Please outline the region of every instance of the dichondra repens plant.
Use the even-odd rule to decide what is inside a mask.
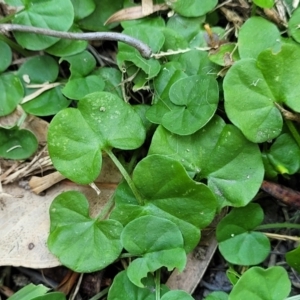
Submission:
[[[89,214],[89,203],[83,194],[75,191],[64,192],[54,199],[50,208],[51,226],[47,244],[51,252],[58,257],[62,264],[77,272],[91,272],[103,269],[121,258],[131,257],[128,267],[115,277],[107,296],[109,300],[124,299],[193,299],[185,291],[171,291],[159,281],[161,268],[184,270],[188,254],[194,249],[201,239],[201,230],[207,227],[223,208],[230,208],[230,212],[219,222],[216,232],[220,252],[230,264],[250,267],[234,284],[231,294],[215,293],[206,299],[284,299],[290,294],[290,282],[284,268],[277,266],[267,269],[252,267],[264,261],[270,252],[269,238],[260,230],[267,229],[263,223],[264,212],[258,204],[252,202],[265,178],[272,179],[297,173],[300,166],[300,138],[295,120],[299,120],[300,104],[300,40],[299,36],[300,10],[286,1],[291,15],[284,31],[265,17],[252,15],[242,25],[227,32],[221,27],[208,27],[208,23],[216,24],[220,15],[217,1],[201,0],[155,1],[168,6],[173,14],[147,17],[104,26],[105,19],[122,8],[134,5],[129,1],[88,0],[83,8],[76,0],[20,1],[4,1],[20,8],[16,13],[1,20],[0,29],[13,30],[15,41],[1,34],[0,49],[2,58],[0,62],[0,116],[9,115],[19,104],[25,113],[40,116],[53,116],[48,130],[48,148],[53,165],[62,175],[78,184],[91,184],[100,175],[103,155],[110,157],[124,178],[104,208],[93,219]],[[32,133],[20,128],[20,122],[11,128],[0,128],[0,156],[9,159],[26,159],[37,150],[37,141]],[[112,39],[111,35],[119,40],[115,61],[116,67],[103,66],[104,59],[86,41],[90,39]],[[27,58],[17,71],[10,71],[12,49],[26,56],[31,55],[30,50],[44,53]],[[287,263],[299,272],[299,247],[285,255]],[[269,9],[274,3],[270,0],[257,0],[252,3],[252,13],[262,8]],[[124,154],[133,167],[129,169],[119,158]],[[64,78],[60,72],[60,64],[69,67]],[[114,32],[102,33],[113,28],[121,29],[124,36]],[[300,229],[297,224],[280,225]],[[263,281],[265,288],[257,289]],[[95,31],[84,35],[83,31]],[[67,32],[76,34],[67,36]]]

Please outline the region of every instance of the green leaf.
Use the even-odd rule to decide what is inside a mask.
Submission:
[[[88,44],[88,42],[83,40],[76,40],[62,39],[50,47],[44,50],[48,53],[52,55],[60,57],[65,56],[69,56],[77,54],[83,51],[87,48]],[[70,32],[75,32],[80,33],[82,32],[77,26],[73,24],[71,28],[67,31]]]
[[[154,77],[160,72],[160,64],[158,60],[153,58],[147,59],[143,58],[137,50],[131,46],[123,43],[119,43],[119,50],[117,56],[117,62],[120,69],[121,69],[125,61],[127,62],[131,62],[139,68],[143,70],[148,76],[148,80]],[[143,25],[136,28],[132,26],[125,29],[122,33],[129,35],[142,41],[150,46],[153,52],[159,52],[164,43],[165,39],[163,34],[159,28],[153,28]],[[152,37],[155,36],[155,39]]]
[[[75,20],[80,20],[92,14],[96,7],[94,0],[85,0],[84,2],[80,0],[71,0],[74,8]]]
[[[46,294],[46,292],[50,289],[41,284],[37,285],[30,283],[8,298],[10,300],[21,300],[19,299],[26,300],[31,300],[35,298],[36,297]]]
[[[79,78],[81,77],[77,77],[73,79],[70,79],[65,86],[62,91],[63,94],[67,97],[74,100],[79,100],[81,99],[88,94],[95,92],[102,91],[104,88],[105,84],[103,80],[98,76],[94,75],[90,75],[90,76]]]
[[[50,156],[55,167],[60,172],[66,177],[78,183],[83,184],[91,183],[99,175],[101,168],[101,150],[110,149],[113,147],[126,150],[138,148],[144,142],[145,136],[145,130],[140,118],[128,104],[124,103],[121,99],[114,95],[106,92],[98,92],[88,95],[79,102],[78,109],[68,108],[59,112],[53,119],[49,127],[48,136],[48,144]]]
[[[14,111],[20,101],[22,100],[24,91],[23,92],[23,87],[21,82],[18,77],[10,73],[0,74],[0,91],[1,89],[0,98],[0,116],[4,116],[9,114]]]
[[[67,61],[70,65],[70,69],[71,75],[70,79],[79,78],[86,76],[91,72],[93,71],[96,66],[96,61],[92,54],[88,51],[84,51],[80,53],[75,55],[74,55],[61,58],[60,62],[63,61]]]
[[[0,72],[2,72],[6,70],[10,65],[12,60],[12,52],[10,48],[5,42],[1,41],[0,42],[0,51],[1,55],[0,66]]]
[[[280,40],[281,35],[279,30],[276,25],[272,23],[261,17],[251,17],[244,23],[239,32],[238,43],[239,54],[242,59],[247,58],[252,58],[256,59],[261,52],[269,48],[273,50],[280,50],[281,41]],[[250,45],[249,41],[253,41]]]
[[[54,82],[58,75],[59,71],[59,67],[56,61],[52,57],[45,55],[41,55],[39,56],[35,56],[25,61],[21,66],[18,71],[18,76],[23,79],[23,81],[30,84],[39,83],[41,84],[47,82]]]
[[[70,0],[48,0],[42,1],[36,0],[32,0],[30,5],[25,6],[25,9],[16,14],[13,20],[13,23],[23,25],[39,27],[60,31],[68,31],[73,22],[74,14],[73,6]],[[56,43],[59,39],[57,38],[25,32],[14,32],[14,35],[17,41],[21,46],[30,50],[42,50]]]
[[[203,17],[191,18],[187,18],[177,14],[175,14],[169,18],[166,27],[172,29],[182,36],[183,37],[189,42],[196,36],[201,29],[202,25],[204,22],[205,18]]]
[[[261,263],[268,255],[270,251],[270,243],[267,237],[262,233],[253,231],[263,220],[264,215],[261,207],[257,204],[251,203],[245,207],[239,208],[235,208],[226,216],[221,220],[217,226],[216,235],[219,245],[219,249],[221,253],[227,261],[233,264],[244,265],[253,265]]]
[[[150,155],[143,159],[136,167],[133,173],[133,180],[135,185],[145,201],[145,205],[139,206],[136,201],[127,189],[122,185],[115,198],[116,206],[111,215],[112,218],[120,221],[124,226],[134,219],[144,215],[152,215],[170,220],[178,226],[183,236],[185,249],[188,253],[199,243],[200,233],[199,229],[206,227],[212,220],[215,214],[216,204],[215,198],[210,190],[203,184],[197,183],[190,179],[188,175],[180,163],[173,159],[165,156],[155,155]]]
[[[37,297],[30,300],[66,300],[66,298],[65,294],[58,292],[53,292],[46,294],[42,296]]]
[[[184,49],[188,48],[188,41],[180,34],[174,30],[169,28],[163,28],[162,31],[163,33],[165,38],[165,42],[162,49],[164,51],[173,50]]]
[[[264,8],[272,8],[274,4],[274,0],[253,0],[254,3],[258,6]]]
[[[179,80],[188,76],[181,70],[181,65],[177,62],[169,62],[162,66],[160,73],[153,79],[155,93],[154,98],[154,104],[147,110],[146,116],[152,123],[161,124],[163,116],[172,109],[176,107],[170,100],[169,96],[169,92],[172,85]]]
[[[299,170],[300,166],[300,150],[298,145],[290,134],[285,133],[280,135],[272,145],[270,149],[267,154],[267,156],[274,168],[279,174],[294,174]]]
[[[78,26],[79,24],[80,28],[85,29],[89,31],[108,31],[108,29],[116,27],[119,23],[108,24],[110,25],[104,25],[107,19],[113,14],[119,10],[123,9],[123,0],[113,0],[115,1],[107,0],[96,0],[92,1],[94,2],[96,6],[92,14],[91,14],[85,18],[79,21],[78,22]],[[83,1],[78,0],[82,3]]]
[[[300,273],[300,261],[299,257],[300,251],[300,247],[297,247],[297,248],[293,250],[286,253],[285,257],[288,264],[288,265],[294,269],[299,273]]]
[[[38,142],[34,134],[28,130],[15,128],[7,129],[0,127],[0,157],[7,159],[25,159],[30,157],[37,150],[38,146]]]
[[[217,108],[219,95],[217,81],[213,78],[209,76],[205,76],[195,75],[176,81],[171,87],[169,91],[169,97],[171,101],[175,106],[162,117],[162,125],[171,132],[181,135],[189,135],[194,133],[205,125],[213,116]]]
[[[63,96],[62,91],[62,86],[57,86],[45,92],[31,100],[23,104],[22,103],[22,107],[27,113],[38,116],[45,116],[54,115],[63,109],[69,106],[70,102],[71,101],[67,99]]]
[[[289,34],[293,37],[293,39],[299,43],[300,43],[300,32],[299,28],[300,22],[300,7],[297,8],[297,9],[293,11],[292,15],[288,22],[288,30]]]
[[[221,66],[229,66],[240,59],[239,54],[236,48],[236,44],[232,43],[221,44],[220,46],[217,50],[217,51],[210,53],[209,58],[212,62]]]
[[[121,240],[124,248],[131,254],[138,256],[129,266],[127,270],[127,275],[131,282],[140,287],[144,287],[141,281],[141,279],[145,278],[149,272],[153,272],[164,266],[170,271],[174,268],[178,268],[182,272],[186,263],[186,254],[183,248],[183,240],[182,235],[176,224],[166,219],[160,218],[153,216],[142,216],[128,223],[124,229],[121,236]]]
[[[283,267],[278,266],[274,266],[265,270],[259,267],[253,267],[244,273],[241,278],[238,282],[233,288],[229,296],[229,300],[251,299],[252,300],[280,300],[284,299],[289,295],[291,288],[291,284],[286,271]]]
[[[280,112],[274,103],[283,104],[295,111],[300,113],[300,102],[298,101],[300,96],[300,73],[296,70],[300,69],[300,50],[298,46],[285,44],[279,53],[274,53],[270,50],[266,50],[261,53],[256,61],[252,59],[246,59],[236,62],[229,70],[223,82],[225,101],[225,108],[227,115],[233,124],[237,126],[250,141],[257,143],[268,141],[276,137],[280,134],[282,127],[282,117]],[[293,68],[288,67],[293,65]]]
[[[132,299],[139,300],[156,300],[156,285],[153,276],[149,274],[147,278],[143,282],[146,288],[141,288],[133,284],[129,279],[126,271],[121,271],[116,275],[108,293],[108,300],[134,300]],[[168,291],[167,287],[161,284],[161,296]]]
[[[228,300],[228,296],[229,298],[228,294],[227,294],[224,292],[212,292],[212,293],[208,295],[205,299],[206,300]]]
[[[183,165],[190,174],[191,177],[197,180],[207,179],[208,186],[215,194],[217,198],[219,208],[229,205],[234,206],[243,206],[250,202],[256,194],[259,189],[263,179],[264,171],[260,152],[258,146],[246,140],[245,138],[237,128],[231,125],[227,125],[219,116],[215,116],[204,128],[189,136],[181,136],[173,134],[161,127],[158,127],[152,139],[149,154],[160,154],[169,156],[175,159]]]
[[[168,292],[161,297],[161,300],[192,300],[195,299],[186,292],[181,290],[180,290],[173,290]]]
[[[191,51],[182,54],[178,60],[178,62],[180,62],[185,73],[190,76],[193,75],[201,75],[205,76],[210,75],[216,77],[218,72],[220,68],[218,66],[211,62],[208,56],[207,52],[195,50],[191,50]]]
[[[116,95],[122,99],[123,95],[122,94],[121,84],[122,78],[122,73],[118,70],[114,68],[107,67],[103,67],[96,70],[91,74],[95,75],[100,76],[103,81],[105,82],[104,91],[112,93]]]
[[[194,17],[203,16],[210,11],[216,6],[217,2],[217,0],[204,0],[200,1],[196,0],[179,0],[175,1],[165,1],[174,11],[183,16],[188,17]]]
[[[114,220],[100,220],[89,218],[89,204],[84,195],[76,191],[69,191],[61,194],[55,198],[50,207],[50,218],[51,224],[50,233],[48,239],[48,246],[51,252],[58,257],[62,264],[77,272],[83,272],[85,273],[103,269],[117,259],[123,249],[120,240],[120,236],[123,228],[121,224]]]

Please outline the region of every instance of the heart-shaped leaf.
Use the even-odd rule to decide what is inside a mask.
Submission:
[[[84,195],[76,191],[69,191],[61,194],[55,198],[50,207],[50,216],[51,224],[50,233],[48,239],[48,246],[51,252],[58,257],[62,264],[77,272],[91,272],[102,269],[113,262],[120,254],[122,250],[122,246],[120,240],[120,236],[123,229],[122,225],[118,221],[112,220],[100,220],[89,218],[89,205],[87,200]]]
[[[276,25],[272,23],[261,17],[251,17],[244,23],[239,32],[238,43],[239,54],[242,59],[247,58],[252,58],[256,59],[261,52],[269,48],[276,50],[280,49],[281,42],[280,38],[281,38],[280,32]],[[251,43],[251,47],[249,47],[249,41],[254,41]]]
[[[179,80],[188,76],[180,69],[182,69],[181,65],[177,62],[167,62],[162,68],[159,74],[153,79],[154,85],[155,95],[153,104],[148,110],[146,114],[147,118],[152,122],[157,124],[161,124],[163,116],[173,108],[175,108],[175,104],[170,101],[169,94],[170,89],[173,84]]]
[[[18,76],[22,79],[24,83],[31,84],[37,83],[40,84],[47,82],[54,82],[57,77],[59,72],[59,68],[58,64],[55,59],[47,55],[41,55],[39,56],[35,56],[25,61],[21,66],[18,71]]]
[[[127,299],[152,300],[156,300],[156,285],[154,280],[153,275],[149,274],[147,278],[143,280],[145,288],[141,288],[133,284],[129,279],[127,275],[127,271],[121,271],[116,275],[108,293],[108,300],[123,300]],[[169,289],[164,285],[160,285],[161,289],[159,294],[164,295]]]
[[[133,180],[136,187],[144,199],[145,204],[140,207],[130,192],[125,188],[121,186],[115,197],[116,206],[110,217],[121,222],[124,226],[137,217],[145,215],[152,215],[170,220],[176,224],[182,233],[186,252],[190,252],[196,245],[199,241],[200,235],[200,229],[206,227],[212,220],[215,214],[216,205],[215,198],[210,190],[203,184],[197,183],[190,179],[188,175],[180,163],[173,159],[165,156],[155,155],[150,155],[143,159],[136,167],[133,173]]]
[[[18,104],[22,99],[24,93],[22,84],[18,77],[10,73],[0,74],[0,91],[1,89],[0,98],[0,116],[4,116],[9,114],[14,111]]]
[[[184,269],[186,262],[186,254],[183,248],[183,240],[182,235],[176,224],[166,219],[153,216],[143,216],[136,219],[127,224],[122,233],[121,240],[124,248],[131,254],[139,256],[129,266],[127,270],[128,278],[136,285],[140,287],[144,287],[141,281],[141,279],[145,278],[149,272],[153,272],[164,266],[170,271],[174,268],[178,268],[180,272]]]
[[[65,87],[63,88],[62,93],[67,97],[71,99],[78,100],[82,99],[86,95],[94,92],[101,91],[104,89],[105,84],[103,80],[98,76],[94,75],[90,75],[90,76],[78,78],[70,79],[67,83]]]
[[[233,264],[244,265],[253,265],[261,263],[268,255],[270,251],[270,243],[267,237],[262,233],[253,231],[263,220],[264,215],[263,211],[258,204],[251,203],[248,206],[240,208],[235,208],[226,216],[221,220],[217,227],[216,236],[219,243],[219,249],[226,260]]]
[[[229,70],[224,80],[225,109],[229,118],[244,134],[250,141],[257,143],[268,141],[276,137],[280,134],[283,124],[281,113],[274,103],[283,104],[295,111],[300,113],[300,104],[299,100],[300,94],[300,73],[296,70],[300,69],[300,51],[299,46],[284,44],[280,52],[274,53],[270,50],[263,51],[258,57],[257,61],[253,59],[244,59],[235,63]],[[289,68],[292,64],[293,68]]]
[[[0,128],[0,157],[8,159],[25,159],[31,156],[36,151],[38,147],[38,143],[37,139],[33,133],[29,131],[24,129],[12,128],[10,129]]]
[[[279,300],[286,299],[290,292],[291,288],[291,283],[288,277],[286,270],[282,267],[278,266],[274,266],[269,268],[265,270],[259,267],[253,267],[246,271],[234,287],[229,296],[229,300],[251,299],[252,300]]]
[[[74,16],[74,11],[73,6],[70,0],[48,0],[44,1],[32,1],[29,5],[25,5],[25,8],[15,15],[12,23],[45,28],[60,31],[68,31],[73,22]],[[25,48],[32,50],[42,50],[56,43],[59,39],[57,38],[25,32],[14,32],[14,35],[19,44]]]
[[[143,142],[145,138],[145,130],[139,116],[131,107],[116,96],[110,93],[104,92],[96,92],[85,97],[79,102],[78,109],[68,108],[59,112],[53,119],[49,127],[48,138],[48,146],[50,156],[56,169],[66,177],[78,183],[85,184],[90,183],[97,178],[101,169],[101,150],[110,149],[114,147],[125,150],[138,148]]]
[[[181,135],[187,135],[192,134],[201,128],[211,119],[217,108],[219,95],[217,82],[212,76],[207,76],[195,75],[176,81],[171,87],[169,91],[169,97],[171,101],[175,106],[162,117],[162,125],[171,132]]]
[[[181,136],[173,134],[166,130],[162,127],[158,127],[153,137],[151,145],[149,150],[149,154],[160,154],[169,156],[181,163],[190,174],[191,177],[197,180],[207,179],[208,186],[215,194],[218,200],[219,208],[227,205],[238,206],[243,206],[250,202],[259,189],[264,176],[264,170],[260,152],[258,146],[248,141],[237,128],[231,125],[227,125],[219,116],[215,116],[206,126],[190,136]]]

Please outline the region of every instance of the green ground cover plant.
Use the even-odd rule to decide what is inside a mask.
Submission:
[[[95,218],[89,217],[89,204],[84,195],[76,191],[65,192],[54,198],[49,211],[51,222],[48,244],[50,251],[67,267],[77,272],[87,273],[103,269],[121,258],[130,258],[128,268],[118,273],[108,291],[107,300],[129,299],[182,300],[194,299],[184,291],[169,290],[160,280],[161,269],[184,271],[188,255],[196,246],[201,238],[201,233],[223,209],[228,209],[229,213],[217,224],[216,235],[220,252],[230,265],[246,267],[236,280],[231,280],[234,286],[230,293],[214,292],[206,300],[270,299],[274,300],[289,299],[291,284],[286,269],[279,265],[265,269],[259,266],[271,252],[269,237],[262,230],[273,228],[300,228],[300,224],[263,224],[264,212],[255,199],[264,179],[275,180],[298,173],[300,166],[300,139],[297,123],[300,111],[300,8],[294,7],[292,1],[284,1],[290,15],[286,24],[277,25],[257,13],[274,6],[274,0],[254,0],[249,9],[249,16],[241,26],[231,25],[231,31],[222,24],[217,7],[223,1],[201,0],[156,1],[155,4],[166,4],[174,14],[156,14],[136,20],[130,20],[104,25],[105,21],[118,10],[136,5],[131,1],[88,0],[83,3],[75,0],[6,0],[7,4],[19,7],[16,12],[0,20],[0,29],[12,30],[14,39],[0,34],[0,116],[8,116],[19,104],[26,114],[51,118],[48,136],[48,148],[53,165],[62,175],[78,184],[90,184],[100,175],[103,155],[109,156],[124,177],[113,196]],[[123,40],[118,42],[115,66],[100,66],[87,41],[87,36],[73,40],[31,32],[30,28],[10,27],[7,23],[73,33],[94,32],[123,33],[138,40],[137,48]],[[28,130],[20,129],[23,118],[11,128],[0,127],[0,156],[6,159],[25,159],[34,154],[38,146],[37,138]],[[45,287],[28,285],[21,299],[66,299],[63,294],[48,291]],[[300,272],[299,247],[286,254],[286,264]],[[13,51],[26,58],[17,69],[10,68]],[[109,36],[99,38],[119,41],[119,37]],[[19,299],[16,294],[9,299]]]

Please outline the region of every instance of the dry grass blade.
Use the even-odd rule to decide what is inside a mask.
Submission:
[[[145,13],[142,6],[137,6],[123,9],[117,12],[110,17],[109,18],[105,23],[105,25],[116,22],[120,22],[122,21],[139,19],[147,16],[158,11],[168,10],[169,8],[167,5],[163,4],[158,4],[153,6],[150,12],[149,7],[145,10],[148,11],[146,15]]]

